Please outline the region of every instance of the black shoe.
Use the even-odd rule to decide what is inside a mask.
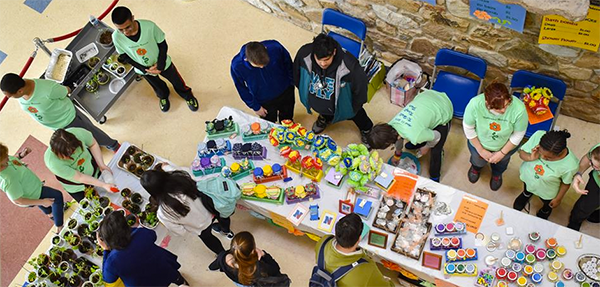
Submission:
[[[361,142],[370,149],[370,145],[368,143],[368,136],[371,130],[367,130],[365,131],[361,131]]]
[[[196,98],[194,97],[193,97],[185,102],[187,103],[189,109],[194,112],[198,110],[198,102]]]
[[[314,123],[312,127],[312,129],[313,133],[318,134],[322,133],[328,125],[329,123],[323,116],[319,115],[317,119]]]
[[[468,172],[468,178],[471,183],[476,183],[478,180],[480,176],[480,171],[476,170],[472,164]]]
[[[587,219],[587,221],[593,223],[600,223],[600,210],[596,209]]]
[[[490,182],[490,187],[492,191],[497,191],[502,185],[502,177],[501,175],[499,176],[492,176]]]
[[[159,106],[162,112],[167,112],[170,108],[170,104],[169,100],[165,98],[166,99],[159,99]]]

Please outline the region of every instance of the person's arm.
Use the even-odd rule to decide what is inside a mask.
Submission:
[[[276,276],[281,274],[280,270],[280,266],[278,264],[270,254],[263,250],[264,255],[260,258],[260,262],[264,263],[263,266],[268,274],[271,276]]]
[[[293,62],[293,82],[296,88],[299,88],[300,73],[301,65],[301,61],[303,61],[302,57],[300,55],[300,51],[303,49],[300,49],[297,53]]]
[[[112,262],[115,262],[112,260],[110,260],[109,256],[111,251],[107,250],[105,250],[103,254],[102,274],[102,278],[104,282],[111,284],[113,284],[119,280],[118,270],[114,270],[116,269]]]
[[[519,150],[519,154],[520,158],[524,161],[533,161],[539,159],[539,145],[536,145],[531,151],[531,153],[529,153],[523,150],[524,149]]]
[[[559,206],[564,196],[568,190],[570,186],[570,184],[566,184],[562,182],[561,183],[559,189],[559,191],[557,195],[549,204],[551,208],[555,208]]]
[[[582,174],[591,167],[591,163],[589,159],[585,154],[580,160],[579,163],[579,167],[577,172],[574,176],[571,185],[576,192],[580,194],[587,195],[589,191],[585,189],[581,189],[581,185],[585,184],[583,179]]]
[[[237,72],[233,66],[232,66],[230,70],[231,76],[234,82],[236,88],[241,98],[248,107],[254,111],[258,111],[262,106],[257,102],[247,86],[244,80],[241,75]]]
[[[363,265],[373,265],[371,266],[365,266],[363,267],[371,268],[371,272],[366,274],[364,278],[366,283],[364,286],[387,286],[394,287],[395,285],[390,279],[382,274],[374,262],[369,262],[367,263],[363,263]],[[356,268],[361,268],[361,266],[360,266]]]
[[[101,150],[99,145],[95,139],[93,139],[93,141],[92,145],[88,147],[94,159],[98,166],[98,167],[101,171],[106,170],[107,170],[112,173],[111,168],[107,167],[102,156]]]
[[[166,40],[165,40],[160,43],[158,43],[159,53],[157,61],[157,68],[159,71],[163,71],[165,69],[166,63],[168,46]]]
[[[126,63],[131,65],[137,69],[141,71],[144,71],[149,68],[133,60],[130,56],[125,53],[119,55],[118,60],[119,62]]]
[[[289,78],[291,83],[294,83],[294,74],[293,69],[294,71],[293,63],[291,57],[291,56],[287,50],[280,43],[281,56],[284,69],[287,73],[288,78]]]
[[[47,207],[52,205],[54,201],[54,199],[53,198],[35,199],[30,199],[21,197],[14,200],[12,201],[15,203],[21,205],[39,205]]]
[[[222,252],[218,254],[216,259],[211,263],[209,265],[209,270],[213,271],[217,271],[217,270],[221,271],[225,271],[221,269],[221,264],[220,262],[224,261],[225,256],[227,255],[228,251],[222,251]]]
[[[109,184],[105,183],[98,179],[92,176],[84,174],[78,171],[75,171],[75,175],[73,176],[73,180],[77,182],[89,185],[91,185],[103,188],[108,191],[112,190],[110,189],[114,187],[116,187],[112,184]]]

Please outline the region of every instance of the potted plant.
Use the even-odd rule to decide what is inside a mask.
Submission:
[[[37,276],[40,278],[46,278],[50,276],[52,272],[48,266],[38,266],[37,271]]]
[[[110,203],[110,199],[108,197],[104,196],[100,197],[98,201],[99,201],[99,205],[103,208],[104,208],[108,207]]]
[[[77,274],[73,274],[68,278],[68,282],[69,286],[74,287],[78,287],[82,286],[83,282],[83,281],[79,275]]]
[[[131,201],[136,204],[139,204],[143,203],[143,198],[141,194],[136,192],[131,195]]]
[[[63,261],[62,254],[63,253],[51,253],[50,257],[50,261],[53,266],[57,266]]]
[[[133,155],[133,159],[134,163],[138,164],[142,164],[143,163],[142,160],[143,153],[139,152]]]
[[[134,173],[136,176],[141,177],[142,175],[145,171],[145,170],[141,165],[137,165],[135,170]]]
[[[65,238],[65,239],[70,246],[71,246],[75,249],[77,249],[81,243],[81,238],[80,236],[75,234],[71,234],[71,235]]]
[[[77,233],[81,236],[85,236],[89,234],[89,228],[88,224],[84,223],[82,223],[77,229]]]
[[[95,219],[94,217],[94,213],[90,212],[86,212],[85,214],[84,212],[84,219],[86,222],[90,222],[94,220]]]
[[[125,198],[129,198],[131,196],[132,192],[129,188],[125,188],[121,190],[121,196],[123,196]]]
[[[125,218],[127,223],[130,227],[134,226],[137,222],[137,219],[135,215],[133,214],[128,214]]]
[[[122,166],[122,167],[131,162],[131,156],[126,154],[124,154],[120,160],[120,166]]]
[[[141,211],[141,207],[140,209],[139,205],[131,203],[130,208],[128,209],[132,214],[136,215],[140,213]]]
[[[87,61],[88,68],[92,69],[100,62],[100,58],[98,57],[93,57],[91,58]]]
[[[112,206],[108,206],[104,209],[103,214],[106,217],[107,216],[114,211],[114,208]]]
[[[89,281],[87,281],[83,283],[81,287],[94,287],[94,284],[91,282]]]
[[[89,278],[89,281],[93,283],[95,285],[99,284],[102,280],[102,276],[100,272],[96,271],[98,272],[94,272]]]
[[[119,66],[116,70],[117,75],[122,76],[124,75],[126,70],[124,66]]]
[[[64,240],[58,235],[57,235],[53,236],[53,237],[51,241],[53,245],[54,246],[62,246],[64,244]]]
[[[104,250],[100,245],[96,245],[96,250],[95,248],[94,254],[101,257],[104,255]]]
[[[94,79],[90,79],[85,85],[85,89],[90,93],[96,93],[98,90],[99,86],[98,82]]]
[[[77,257],[77,256],[73,250],[69,248],[66,248],[62,253],[63,260],[74,261]]]
[[[99,227],[99,222],[97,221],[93,221],[95,222],[90,223],[88,230],[91,232],[93,232],[97,231]]]
[[[94,78],[99,85],[103,85],[107,84],[110,80],[110,76],[102,71],[98,71],[95,75]]]
[[[69,220],[67,225],[68,229],[74,230],[77,226],[78,225],[78,221],[74,218],[73,218],[69,219]]]
[[[86,254],[90,254],[93,249],[93,248],[92,244],[88,241],[83,241],[83,239],[79,247],[79,251],[82,253]]]
[[[157,226],[159,222],[156,212],[149,211],[146,211],[142,212],[139,218],[140,220],[140,224],[144,227],[149,229],[153,229]]]
[[[42,254],[39,254],[36,260],[36,262],[38,265],[39,266],[48,266],[50,262],[50,256],[44,253],[40,253]]]
[[[29,273],[27,279],[28,283],[32,283],[37,279],[37,275],[36,272],[32,272],[34,271],[30,272]],[[32,285],[27,285],[30,286]]]
[[[64,261],[63,261],[59,263],[57,269],[62,273],[60,274],[67,272],[69,270],[70,266],[68,262]]]
[[[93,214],[95,218],[94,219],[100,218],[103,213],[103,207],[99,206],[97,206],[94,210]]]

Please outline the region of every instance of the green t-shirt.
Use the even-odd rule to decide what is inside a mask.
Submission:
[[[28,100],[23,97],[18,99],[22,109],[33,117],[37,121],[43,125],[55,130],[60,128],[64,128],[73,121],[76,115],[74,105],[68,96],[68,92],[67,88],[53,81],[41,79],[32,79],[35,83],[34,92]]]
[[[597,185],[600,185],[600,180],[599,171],[592,168],[592,175]],[[593,150],[599,147],[600,147],[600,143],[592,147],[588,153],[588,155],[591,161],[591,154]]]
[[[157,62],[159,53],[158,43],[165,41],[165,34],[156,24],[148,20],[137,20],[139,24],[139,32],[141,34],[137,42],[134,42],[122,33],[117,30],[113,32],[112,37],[117,53],[121,54],[125,53],[136,62],[147,67],[151,67]],[[165,68],[166,70],[171,64],[171,58],[167,54]],[[135,71],[139,74],[146,74],[146,71],[141,71],[136,68]]]
[[[93,145],[93,136],[90,132],[82,128],[70,128],[65,130],[71,133],[82,142],[84,148],[78,147],[71,156],[72,159],[61,159],[48,148],[45,153],[44,158],[45,163],[49,170],[56,175],[69,181],[77,183],[74,179],[76,172],[96,177],[98,173],[94,174],[94,169],[92,164],[93,158],[88,148]],[[73,185],[67,184],[61,182],[65,190],[70,193],[74,193],[82,191],[86,188],[82,185]]]
[[[521,132],[526,130],[528,125],[528,116],[524,104],[518,98],[513,96],[511,104],[507,108],[504,114],[496,115],[487,110],[484,94],[480,94],[470,100],[466,107],[463,119],[464,123],[470,126],[475,126],[477,137],[483,147],[489,151],[499,151],[509,140],[513,132]]]
[[[533,161],[524,161],[520,168],[520,178],[527,186],[527,190],[545,200],[551,200],[555,198],[559,190],[561,182],[565,184],[571,184],[574,174],[578,171],[579,163],[578,159],[569,148],[567,155],[562,159],[555,161],[547,161],[540,158]],[[529,141],[522,146],[520,149],[531,154],[532,149],[538,145],[542,136],[547,132],[543,131],[537,131],[530,137]]]
[[[41,180],[28,168],[19,160],[15,157],[9,156],[7,169],[0,171],[0,189],[6,193],[11,201],[21,198],[32,199],[36,200],[40,198],[42,186]]]
[[[451,102],[445,93],[432,90],[427,90],[417,95],[414,100],[410,103],[388,123],[397,130],[401,137],[409,141],[414,144],[418,144],[429,141],[434,139],[433,129],[438,126],[446,124],[452,119],[453,113],[453,107]]]

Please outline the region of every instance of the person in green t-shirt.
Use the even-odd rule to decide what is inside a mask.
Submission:
[[[569,132],[565,130],[559,131],[554,130],[547,132],[541,130],[534,133],[524,145],[519,149],[519,155],[523,162],[520,168],[520,178],[524,183],[524,190],[515,200],[513,204],[513,208],[520,211],[524,209],[528,204],[532,196],[535,195],[539,197],[543,203],[542,208],[537,212],[537,216],[544,219],[548,219],[553,209],[559,206],[571,183],[578,168],[578,160],[571,150],[567,148],[567,140],[570,136]]]
[[[24,157],[31,151],[27,149],[15,156],[9,156],[7,147],[0,142],[0,190],[4,191],[12,202],[16,205],[26,207],[37,205],[41,211],[53,220],[58,232],[62,229],[64,216],[63,213],[63,197],[61,192],[48,186],[44,186],[42,182],[21,160]]]
[[[600,166],[600,142],[590,149],[590,151],[580,159],[578,171],[573,179],[572,186],[575,191],[581,195],[574,205],[570,215],[568,227],[575,230],[579,231],[584,219],[594,223],[600,223],[600,180],[599,176]],[[591,167],[589,178],[584,190],[580,188],[584,182],[582,174]]]
[[[175,90],[186,102],[190,110],[194,111],[198,111],[198,101],[194,96],[191,88],[187,86],[167,53],[168,47],[165,38],[164,32],[154,23],[148,20],[135,20],[130,10],[125,7],[121,6],[115,8],[112,12],[112,21],[118,30],[113,31],[112,38],[116,50],[120,55],[118,60],[134,66],[136,72],[144,77],[153,88],[159,100],[159,104],[161,111],[166,112],[170,109],[170,103],[168,99],[169,93],[169,89],[165,82],[160,79],[159,74],[171,82]]]
[[[97,127],[78,109],[74,105],[68,95],[70,91],[68,87],[61,85],[57,82],[43,79],[24,79],[18,75],[13,73],[6,73],[1,80],[0,88],[5,95],[10,98],[14,98],[18,100],[22,109],[38,122],[43,125],[54,130],[62,128],[79,127],[84,128],[91,132],[101,146],[116,152],[121,145]]]
[[[466,107],[463,119],[463,129],[466,136],[469,150],[471,154],[470,160],[471,166],[468,172],[468,178],[471,183],[477,182],[481,171],[489,162],[491,166],[492,174],[489,187],[495,192],[502,186],[502,174],[508,167],[512,154],[516,152],[519,145],[525,135],[528,124],[528,118],[525,106],[517,97],[511,96],[505,85],[500,83],[492,83],[486,87],[483,93],[471,99]]]
[[[78,202],[85,197],[85,192],[86,185],[103,188],[109,192],[115,185],[102,182],[98,178],[103,170],[113,173],[105,164],[98,144],[89,131],[81,128],[70,128],[68,129],[59,129],[54,132],[50,140],[50,146],[46,151],[44,157],[45,164],[61,183],[64,189]]]
[[[377,265],[367,253],[359,247],[364,223],[356,213],[351,213],[338,220],[335,226],[335,236],[328,235],[322,237],[315,247],[315,256],[317,262],[321,251],[323,252],[325,270],[331,274],[337,269],[349,265],[354,267],[336,282],[337,287],[345,287],[350,286],[355,287],[388,286],[392,287],[396,285],[387,277],[382,274]],[[359,260],[367,260],[360,264]]]
[[[414,100],[410,103],[388,123],[381,123],[374,126],[372,130],[367,136],[367,144],[374,149],[385,149],[395,143],[395,154],[388,162],[395,166],[399,163],[405,139],[409,141],[405,147],[408,149],[419,149],[418,157],[426,154],[431,150],[429,173],[431,179],[438,182],[440,178],[443,148],[451,126],[451,121],[453,114],[453,104],[445,93],[432,90],[427,90],[417,95]]]

